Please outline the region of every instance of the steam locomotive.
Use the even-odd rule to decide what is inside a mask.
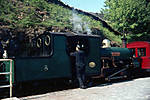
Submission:
[[[79,43],[80,47],[82,47],[82,49],[86,54],[86,76],[92,78],[103,78],[107,80],[130,77],[131,76],[131,72],[134,68],[139,67],[139,64],[137,60],[133,59],[133,54],[131,49],[125,48],[114,47],[102,48],[102,40],[100,36],[94,35],[79,34],[69,33],[56,33],[58,32],[53,33],[45,32],[46,33],[42,34],[35,38],[30,41],[30,43],[26,42],[22,42],[18,39],[16,38],[12,38],[9,43],[7,49],[8,58],[13,60],[14,65],[12,69],[12,83],[15,84],[20,84],[26,82],[45,80],[56,79],[62,79],[75,80],[75,58],[70,56],[70,52],[74,52],[77,44]],[[11,65],[7,62],[3,61],[1,63],[0,70],[1,72],[5,72],[10,70],[9,65]],[[9,75],[4,75],[0,77],[0,84],[4,82],[9,82]]]

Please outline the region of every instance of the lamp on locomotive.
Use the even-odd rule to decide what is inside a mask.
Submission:
[[[110,40],[106,39],[105,38],[102,42],[103,46],[101,47],[104,48],[111,47],[110,42],[111,44]]]

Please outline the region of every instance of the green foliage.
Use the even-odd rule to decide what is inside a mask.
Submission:
[[[69,25],[68,24],[70,25],[70,21],[71,11],[67,10],[69,9],[64,9],[63,7],[53,4],[49,4],[44,0],[13,0],[15,1],[7,0],[1,0],[0,3],[0,7],[3,9],[0,9],[0,20],[4,22],[2,23],[7,23],[9,26],[14,28],[18,27],[22,28],[35,27],[39,25],[40,26],[48,27],[51,26],[61,26],[65,27]]]
[[[113,34],[113,33],[108,30],[108,29],[105,28],[102,30],[104,34],[109,40],[114,41],[121,45],[122,41],[121,39],[121,35],[117,35],[119,36]]]
[[[149,29],[150,23],[150,4],[147,5],[147,4],[146,0],[106,0],[105,4],[106,6],[106,8],[102,11],[104,14],[105,19],[109,21],[113,28],[114,28],[119,31],[123,33],[123,32],[127,33],[136,34],[142,33],[144,34],[145,32],[148,33],[150,32],[150,27]]]
[[[49,3],[45,0],[0,0],[0,8],[1,6],[0,13],[0,20],[3,25],[7,25],[8,27],[20,29],[19,28],[24,29],[29,28],[33,28],[32,29],[39,27],[48,27],[55,26],[60,28],[61,29],[65,28],[72,29],[72,24],[73,24],[71,20],[72,18],[72,14],[73,12],[71,10],[64,8],[61,6],[51,3]],[[116,36],[107,29],[102,26],[101,22],[95,20],[87,16],[80,14],[78,14],[84,22],[86,22],[88,27],[91,28],[96,28],[103,32],[106,37],[109,37],[110,40],[112,40],[120,42],[120,37]],[[133,26],[134,28],[134,25]]]

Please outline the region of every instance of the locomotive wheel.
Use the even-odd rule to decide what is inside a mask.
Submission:
[[[124,75],[125,77],[124,78],[128,79],[126,80],[131,80],[132,78],[132,74],[130,69],[129,69],[124,72],[125,74]]]

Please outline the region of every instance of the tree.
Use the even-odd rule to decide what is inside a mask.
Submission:
[[[121,32],[137,34],[140,33],[145,34],[150,33],[150,4],[146,2],[148,1],[146,0],[106,0],[105,3],[105,8],[101,11],[104,13],[104,17],[112,26],[112,27]]]

